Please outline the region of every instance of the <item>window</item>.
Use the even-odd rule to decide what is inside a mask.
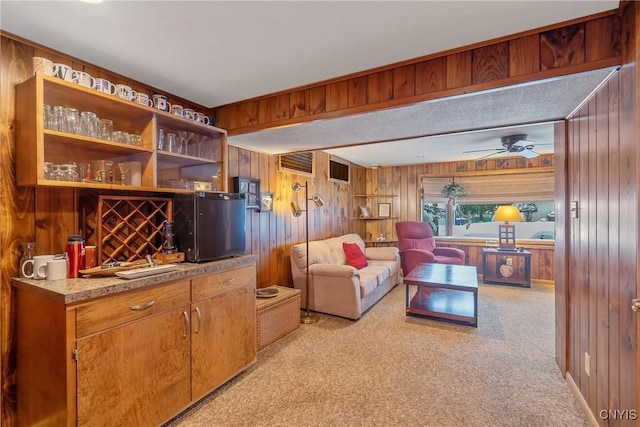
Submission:
[[[497,207],[506,204],[513,204],[518,207],[526,222],[516,223],[516,239],[554,239],[554,215],[553,172],[532,172],[526,173],[495,174],[479,176],[456,176],[454,180],[464,185],[469,196],[458,198],[454,211],[447,201],[440,193],[443,187],[451,181],[451,177],[422,177],[422,220],[431,224],[435,235],[483,238],[498,238],[498,223],[491,221]]]

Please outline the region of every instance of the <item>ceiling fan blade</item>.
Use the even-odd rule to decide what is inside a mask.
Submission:
[[[507,150],[503,148],[498,148],[496,149],[487,149],[475,150],[463,151],[463,153],[468,153],[481,152],[494,151],[497,153],[504,152]]]
[[[536,152],[531,149],[525,149],[515,154],[517,154],[528,159],[531,159],[539,156],[540,154]]]
[[[495,155],[500,154],[504,152],[506,152],[506,150],[502,150],[495,153],[491,153],[484,156],[482,156],[478,158],[474,159],[474,161],[478,161]]]

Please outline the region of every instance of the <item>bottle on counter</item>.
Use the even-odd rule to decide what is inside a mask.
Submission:
[[[67,265],[67,278],[75,278],[79,277],[79,270],[84,270],[85,258],[84,238],[79,235],[69,235],[67,241],[66,251]]]
[[[28,260],[33,260],[35,253],[35,242],[28,242],[24,252],[20,260],[19,267],[19,273],[20,277],[33,277],[33,262],[27,263]]]

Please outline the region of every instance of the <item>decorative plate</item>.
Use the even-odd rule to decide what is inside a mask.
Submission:
[[[264,289],[260,289],[256,290],[256,296],[259,298],[271,298],[277,296],[278,292],[278,288],[262,288]]]
[[[504,277],[508,277],[512,276],[513,272],[513,267],[505,264],[505,265],[500,266],[499,270],[501,275]]]

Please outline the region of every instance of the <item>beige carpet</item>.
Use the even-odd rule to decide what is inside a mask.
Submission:
[[[316,324],[305,325],[259,352],[257,363],[168,424],[173,427],[198,426],[446,426],[589,426],[554,360],[554,288],[535,284],[531,289],[481,284],[479,292],[479,328],[404,316],[404,286],[398,286],[357,322],[325,315]]]

